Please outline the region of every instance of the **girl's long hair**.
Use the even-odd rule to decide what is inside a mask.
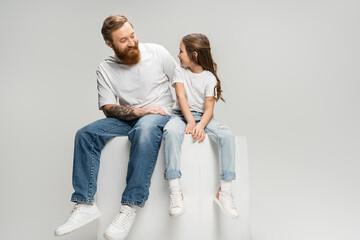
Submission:
[[[217,64],[213,61],[211,53],[210,43],[208,39],[205,35],[198,33],[192,33],[194,34],[189,34],[183,37],[182,41],[185,46],[187,53],[192,61],[197,64],[201,66],[206,70],[210,71],[216,78],[217,84],[214,88],[214,95],[216,102],[220,99],[225,102],[225,101],[222,95],[221,82],[217,74]],[[197,52],[197,58],[194,54],[194,52]]]

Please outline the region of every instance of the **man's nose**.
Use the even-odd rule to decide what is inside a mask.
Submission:
[[[135,41],[133,40],[129,40],[128,46],[130,47],[134,47],[135,45]]]

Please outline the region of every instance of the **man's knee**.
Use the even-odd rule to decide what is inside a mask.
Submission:
[[[157,126],[161,128],[162,128],[166,125],[170,118],[170,116],[165,116],[157,114],[149,114],[140,118],[135,127],[143,127],[143,125],[146,129],[146,127]]]
[[[148,122],[143,124],[135,126],[130,132],[129,135],[130,140],[134,138],[135,137],[143,141],[149,140],[153,139],[157,137],[161,137],[162,135],[162,131],[157,124],[151,123],[152,122]]]
[[[76,132],[75,139],[83,139],[88,137],[91,136],[91,132],[89,127],[87,126],[84,127],[80,129]]]

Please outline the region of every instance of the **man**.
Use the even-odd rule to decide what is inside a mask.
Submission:
[[[98,94],[99,108],[103,111],[107,118],[96,121],[86,126],[78,131],[75,138],[73,173],[73,186],[75,190],[70,200],[76,203],[68,220],[55,230],[55,235],[60,236],[68,233],[100,217],[100,212],[94,202],[94,198],[97,188],[97,179],[100,162],[101,150],[111,138],[119,136],[127,136],[131,142],[130,155],[126,180],[127,184],[122,196],[120,211],[106,230],[104,235],[106,239],[125,239],[131,227],[136,215],[136,207],[143,207],[149,195],[150,180],[155,166],[162,137],[163,128],[170,118],[168,114],[174,102],[169,84],[174,74],[176,63],[166,49],[159,45],[139,43],[136,37],[131,23],[123,16],[110,16],[103,21],[102,34],[106,44],[113,49],[115,54],[100,64],[97,70]]]

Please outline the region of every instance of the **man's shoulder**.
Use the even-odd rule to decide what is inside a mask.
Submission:
[[[177,65],[175,69],[175,72],[178,73],[182,74],[186,73],[186,69],[181,66],[182,65]]]
[[[100,63],[98,66],[97,71],[102,71],[100,70],[105,69],[103,68],[112,64],[117,64],[119,63],[119,59],[114,55],[112,55],[106,58],[101,62]]]

